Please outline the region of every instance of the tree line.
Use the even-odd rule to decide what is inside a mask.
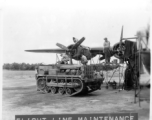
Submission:
[[[44,65],[41,63],[32,64],[26,63],[17,63],[13,62],[15,63],[4,63],[3,65],[3,69],[8,70],[35,70],[36,67],[40,65]]]

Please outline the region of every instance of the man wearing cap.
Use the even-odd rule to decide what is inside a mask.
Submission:
[[[73,42],[76,44],[78,41],[78,39],[74,37],[73,38]]]
[[[61,58],[60,64],[68,64],[69,59],[70,59],[68,55],[64,53],[61,54],[62,60]]]
[[[105,54],[105,62],[108,63],[110,62],[110,56],[111,58],[110,51],[110,43],[107,38],[104,38],[105,41],[103,45],[104,47],[103,51]]]

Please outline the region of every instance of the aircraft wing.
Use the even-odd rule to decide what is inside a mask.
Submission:
[[[37,49],[33,50],[25,50],[26,52],[30,52],[43,53],[65,53],[65,50],[61,49]]]
[[[96,56],[98,54],[99,56],[99,54],[103,56],[99,58],[101,59],[100,60],[106,59],[105,58],[105,54],[103,50],[105,48],[101,47],[93,47],[95,48],[90,48],[90,52],[92,53],[92,56]],[[111,55],[111,57],[114,55],[112,46],[110,49]]]
[[[94,48],[90,48],[90,52],[93,54],[103,54],[101,55],[105,54],[103,52],[103,47],[92,47]]]
[[[104,55],[103,49],[105,48],[101,47],[92,47],[94,48],[90,48],[91,53],[97,54],[101,54]],[[110,47],[110,50],[112,54],[113,48],[114,47]]]

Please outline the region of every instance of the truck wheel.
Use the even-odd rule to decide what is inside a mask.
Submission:
[[[57,87],[51,87],[51,93],[56,94],[58,90]]]
[[[69,95],[71,95],[73,93],[73,89],[69,88],[66,89],[66,94]]]
[[[74,82],[76,85],[74,89],[76,92],[82,89],[83,83],[79,80],[74,80]]]
[[[62,87],[60,87],[58,91],[60,95],[61,93],[61,95],[65,94],[65,89]]]
[[[37,85],[38,89],[42,90],[45,89],[46,83],[45,79],[41,78],[40,77],[37,81]]]
[[[45,86],[45,88],[41,91],[44,93],[49,93],[50,91],[48,87],[49,86]]]

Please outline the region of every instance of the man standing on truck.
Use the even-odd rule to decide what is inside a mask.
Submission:
[[[62,57],[60,63],[61,64],[68,64],[69,59],[70,59],[68,55],[64,53],[62,53],[61,56]]]
[[[104,47],[103,51],[105,55],[105,62],[108,63],[110,62],[110,56],[111,58],[110,49],[110,43],[107,38],[104,38],[105,41],[103,45]]]

